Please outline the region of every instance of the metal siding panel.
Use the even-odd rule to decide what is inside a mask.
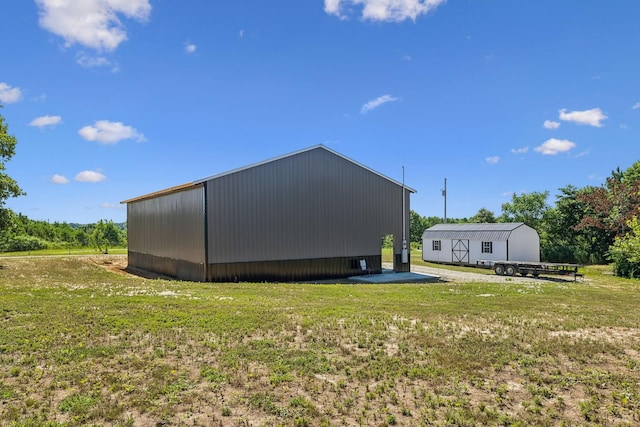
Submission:
[[[127,205],[129,251],[152,255],[157,257],[188,261],[192,263],[204,264],[204,207],[202,185],[194,189],[129,203]]]
[[[431,240],[423,240],[423,261],[444,262],[452,262],[451,244],[451,240],[429,239]],[[433,240],[440,240],[440,251],[433,251]]]
[[[315,149],[208,181],[209,263],[228,263],[275,260],[290,260],[375,255],[380,253],[380,238],[385,234],[394,234],[397,248],[401,246],[402,191],[400,186],[339,156],[322,149]],[[407,196],[407,219],[409,216],[409,196]]]
[[[381,255],[374,256],[335,258],[318,258],[299,260],[285,260],[259,261],[239,263],[210,264],[208,268],[208,280],[225,282],[246,281],[302,281],[353,276],[363,274],[359,263],[360,259],[365,259],[368,267],[373,271],[381,271]]]
[[[492,241],[492,253],[482,253],[482,241],[477,241],[475,242],[470,242],[470,247],[473,248],[472,254],[470,254],[470,264],[477,264],[477,261],[484,260],[484,261],[489,260],[497,261],[498,260],[507,260],[507,241]]]
[[[514,230],[509,241],[509,259],[515,261],[540,262],[540,252],[539,235],[535,230],[529,227],[525,227]]]
[[[479,241],[469,241],[469,264],[476,264],[478,260],[482,260],[485,255],[491,256],[491,254],[482,253],[482,243]],[[495,249],[495,245],[494,246]]]

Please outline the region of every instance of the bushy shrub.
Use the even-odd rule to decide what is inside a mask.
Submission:
[[[17,235],[10,237],[4,250],[11,252],[30,251],[44,249],[48,249],[48,243],[45,241],[36,237],[25,235]]]
[[[640,222],[636,216],[632,220],[628,221],[628,225],[632,230],[621,238],[616,238],[615,242],[610,248],[609,253],[609,257],[613,264],[614,274],[620,277],[635,278],[640,276]]]

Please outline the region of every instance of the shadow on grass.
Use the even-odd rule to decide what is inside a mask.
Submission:
[[[120,270],[132,275],[147,279],[152,279],[173,280],[177,280],[176,278],[158,273],[153,272],[141,269],[134,267],[128,266]]]

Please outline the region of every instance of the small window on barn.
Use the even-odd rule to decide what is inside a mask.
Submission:
[[[482,242],[482,253],[492,253],[492,242],[488,241],[489,242],[486,241]]]
[[[433,241],[432,242],[432,250],[435,251],[441,251],[441,241],[439,240],[435,240]]]

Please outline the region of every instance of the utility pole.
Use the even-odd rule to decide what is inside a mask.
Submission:
[[[404,264],[408,263],[408,255],[406,233],[406,216],[405,185],[405,169],[402,165],[402,239],[401,262]]]
[[[447,190],[446,188],[447,184],[447,180],[445,177],[444,182],[444,187],[442,190],[442,195],[444,198],[444,222],[446,225],[447,221]]]

